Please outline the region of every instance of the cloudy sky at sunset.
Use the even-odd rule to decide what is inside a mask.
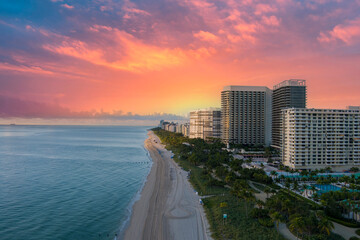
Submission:
[[[308,107],[343,108],[348,105],[360,105],[360,0],[278,0],[274,1],[240,0],[79,0],[0,0],[0,116],[4,118],[13,117],[23,118],[36,117],[75,117],[91,115],[118,115],[137,116],[164,113],[183,115],[193,109],[220,105],[220,93],[224,85],[264,85],[270,87],[283,80],[293,78],[307,79],[308,89]]]

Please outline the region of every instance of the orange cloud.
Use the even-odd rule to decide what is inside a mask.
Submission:
[[[47,44],[43,46],[43,48],[52,52],[77,58],[94,64],[119,70],[123,70],[138,73],[146,71],[158,70],[187,63],[192,59],[198,59],[203,57],[207,57],[214,53],[213,49],[208,49],[203,47],[196,49],[185,50],[180,48],[163,48],[143,43],[142,41],[123,31],[104,26],[95,25],[90,30],[94,32],[105,31],[108,33],[111,38],[116,39],[116,46],[111,47],[111,55],[116,56],[116,60],[109,60],[105,57],[110,53],[105,49],[100,47],[92,46],[82,41],[65,38],[60,45],[53,45]]]

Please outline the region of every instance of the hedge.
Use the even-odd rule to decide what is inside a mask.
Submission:
[[[356,228],[360,227],[360,224],[358,223],[354,223],[350,222],[335,218],[328,216],[329,220],[333,221],[337,223],[345,226],[351,228]]]

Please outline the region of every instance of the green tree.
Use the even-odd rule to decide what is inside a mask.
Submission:
[[[267,198],[270,196],[268,196],[272,191],[272,189],[270,187],[266,187],[264,190],[265,194],[266,193]]]
[[[325,234],[330,235],[331,230],[334,229],[334,225],[333,222],[331,222],[328,218],[324,217],[322,217],[319,222],[318,225],[318,230],[319,228],[320,232],[327,233]]]
[[[271,214],[270,215],[271,218],[275,223],[278,229],[279,226],[279,223],[283,221],[283,217],[280,213],[276,211],[277,212],[274,212]]]
[[[296,215],[291,218],[290,217],[289,226],[290,231],[295,232],[298,238],[299,234],[302,235],[304,231],[305,226],[305,222],[304,217]]]

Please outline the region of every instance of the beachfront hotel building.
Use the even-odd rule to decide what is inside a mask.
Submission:
[[[252,145],[264,145],[269,146],[271,142],[271,105],[272,97],[271,99],[272,92],[269,88],[261,86],[225,86],[221,94],[221,137],[224,143],[228,143]]]
[[[210,138],[220,138],[221,136],[220,127],[221,117],[221,113],[220,109],[212,108],[208,108],[206,109],[202,109],[190,112],[190,116],[189,137],[192,138],[201,138],[205,140],[207,140]]]
[[[345,170],[355,166],[360,167],[360,110],[354,110],[316,109],[294,108],[282,109],[281,142],[281,154],[283,164],[293,169],[317,169],[329,167],[335,170]]]
[[[291,80],[286,80],[278,84],[273,87],[272,102],[272,141],[271,145],[274,147],[279,149],[281,145],[281,137],[280,132],[281,124],[282,116],[281,118],[282,109],[289,108],[306,108],[306,81],[299,79],[289,79]]]

